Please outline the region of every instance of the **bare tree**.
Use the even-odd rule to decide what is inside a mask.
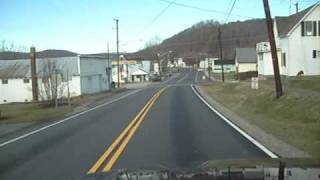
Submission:
[[[145,47],[146,48],[148,48],[156,46],[160,44],[161,42],[161,38],[159,36],[155,36],[153,37],[149,40],[146,42]]]
[[[45,59],[41,68],[42,68],[40,74],[37,76],[40,76],[42,81],[40,84],[39,95],[42,100],[46,100],[51,104],[55,104],[57,107],[58,103],[58,98],[61,98],[64,94],[65,89],[65,85],[63,75],[63,71],[58,66],[56,62],[56,61],[49,59]]]
[[[17,46],[13,43],[15,42],[10,42],[10,43],[5,40],[1,40],[0,47],[0,52],[27,52],[28,50],[29,49],[25,46]]]

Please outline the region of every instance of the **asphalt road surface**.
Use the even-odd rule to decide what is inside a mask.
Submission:
[[[207,81],[202,78],[204,74],[187,68],[160,85],[133,91],[123,97],[115,97],[112,102],[53,125],[45,124],[41,130],[37,127],[30,131],[23,134],[18,134],[14,137],[0,141],[0,179],[22,179],[26,180],[47,179],[77,179],[86,175],[104,172],[114,169],[124,168],[135,169],[154,167],[178,168],[193,167],[210,160],[269,157],[265,153],[230,126],[204,104],[194,92],[190,85]]]

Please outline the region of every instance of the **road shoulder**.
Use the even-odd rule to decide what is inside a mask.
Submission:
[[[96,95],[89,95],[90,97],[83,98],[83,100],[79,101],[76,102],[76,106],[74,107],[70,113],[66,114],[62,117],[56,118],[50,118],[38,121],[20,122],[9,123],[7,122],[0,122],[0,142],[4,142],[14,137],[22,135],[26,133],[40,128],[70,117],[82,112],[87,111],[93,108],[104,105],[105,104],[116,100],[119,98],[129,95],[130,93],[134,93],[135,90],[121,89],[121,90],[113,92],[112,94],[108,93],[107,95],[100,94]]]
[[[305,152],[298,149],[277,138],[271,134],[268,133],[263,130],[259,127],[255,125],[250,123],[232,111],[227,108],[223,105],[215,100],[204,91],[198,86],[195,86],[195,88],[202,97],[211,105],[218,111],[235,124],[266,147],[281,157],[291,158],[296,157],[311,157],[310,155]]]

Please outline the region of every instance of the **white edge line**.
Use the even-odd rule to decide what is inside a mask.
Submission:
[[[196,83],[198,78],[198,70],[195,71],[197,71],[196,74],[195,78],[194,83]]]
[[[233,128],[239,132],[242,135],[255,145],[272,158],[278,158],[278,156],[271,151],[256,140],[241,129],[236,125],[229,120],[213,107],[195,90],[193,86],[191,86],[191,87],[193,91],[199,98],[205,104],[213,111],[217,114],[226,122]]]
[[[99,108],[103,106],[105,106],[120,100],[131,95],[136,93],[142,90],[143,89],[138,89],[140,90],[136,90],[120,97],[112,100],[103,104],[98,105],[92,108],[78,113],[61,120],[46,126],[40,128],[32,131],[28,133],[17,137],[7,141],[0,144],[0,147],[7,145],[32,135],[49,128],[55,126],[59,124],[67,121],[74,118],[86,113],[94,110]]]

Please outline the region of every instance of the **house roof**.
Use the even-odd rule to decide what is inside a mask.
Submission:
[[[277,25],[278,35],[281,37],[285,36],[289,33],[291,29],[295,27],[295,25],[299,23],[302,18],[314,7],[320,4],[318,3],[315,4],[305,9],[304,10],[292,15],[288,16],[276,16],[275,18]]]
[[[58,50],[50,49],[48,50],[47,50],[36,52],[36,57],[39,58],[47,58],[64,57],[70,57],[78,55],[79,54],[70,51],[64,50]],[[16,52],[0,52],[0,60],[10,60],[25,59],[29,59],[30,57],[30,53]]]
[[[257,62],[256,49],[254,48],[236,48],[236,59],[238,63],[255,63]]]
[[[39,58],[36,62],[37,77],[42,77],[47,75],[46,71],[49,65],[53,66],[57,69],[62,70],[65,77],[68,69],[68,75],[70,76],[79,74],[78,73],[76,57],[60,57],[58,58],[54,58],[50,59],[44,58]],[[31,76],[31,62],[23,59],[19,59],[17,60],[0,60],[0,78],[4,79],[5,78],[30,78]]]
[[[17,61],[18,62],[10,61],[2,61],[0,65],[0,78],[22,78],[29,77],[31,76],[30,72],[31,68],[31,65],[29,61],[25,61],[21,62]]]
[[[108,55],[109,57],[109,59],[113,60],[117,60],[117,54],[115,53],[109,53],[109,55],[106,53],[96,53],[92,54],[83,54],[80,56],[85,57],[102,57],[107,59]],[[121,57],[121,54],[120,55]]]
[[[145,71],[139,68],[138,69],[134,71],[131,75],[146,75],[149,74]]]

